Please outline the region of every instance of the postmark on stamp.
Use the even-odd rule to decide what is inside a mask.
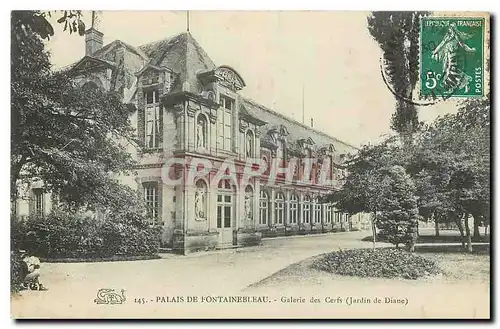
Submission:
[[[484,18],[460,17],[423,17],[421,21],[420,44],[420,99],[430,99],[440,97],[476,97],[484,95],[484,44],[485,22]]]

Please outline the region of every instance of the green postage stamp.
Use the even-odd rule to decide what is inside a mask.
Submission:
[[[476,97],[484,95],[484,44],[485,18],[457,17],[423,17],[421,21],[420,46],[420,98],[453,97]]]

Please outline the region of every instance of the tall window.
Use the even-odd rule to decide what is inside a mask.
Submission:
[[[161,141],[161,135],[160,108],[158,95],[157,91],[153,90],[144,93],[144,97],[146,102],[145,113],[145,146],[149,149],[158,148],[162,148]]]
[[[310,223],[311,209],[311,202],[309,197],[307,196],[304,197],[303,212],[303,222],[306,223]]]
[[[276,214],[276,223],[279,224],[283,224],[285,219],[284,218],[285,214],[284,209],[284,201],[285,201],[283,193],[279,192],[276,195],[275,199],[275,203],[276,209],[275,208]]]
[[[325,223],[331,223],[332,217],[332,208],[331,204],[327,204],[325,207],[326,216],[325,217]]]
[[[33,202],[34,202],[33,206],[33,210],[34,214],[39,215],[43,215],[44,213],[44,200],[45,202],[44,192],[42,188],[36,188],[32,190],[33,192]]]
[[[196,133],[196,144],[197,148],[207,148],[207,122],[205,116],[200,114],[197,118]]]
[[[317,202],[319,201],[316,198],[314,201],[315,221],[315,223],[320,223],[321,221],[321,204]]]
[[[336,223],[340,223],[341,219],[341,213],[339,212],[335,212],[335,221]]]
[[[217,125],[217,147],[224,150],[231,151],[232,133],[232,113],[233,115],[235,101],[228,97],[221,95],[221,108],[218,112]]]
[[[269,197],[267,192],[261,189],[260,193],[260,197],[259,208],[260,212],[259,223],[260,224],[266,225],[268,223],[269,213]]]
[[[160,213],[159,200],[159,196],[158,183],[154,182],[148,182],[143,184],[144,196],[149,219],[150,223],[153,225],[157,225],[161,223]]]
[[[248,132],[247,130],[245,142],[246,157],[254,157],[254,145],[255,141],[253,135],[253,133],[250,129]]]
[[[297,196],[295,193],[291,195],[290,200],[290,223],[295,224],[298,222],[298,201],[299,201]]]
[[[232,220],[233,214],[233,192],[234,190],[229,180],[221,180],[218,185],[217,204],[217,228],[230,228]]]

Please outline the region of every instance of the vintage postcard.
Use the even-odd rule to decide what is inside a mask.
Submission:
[[[32,11],[11,11],[11,316],[16,319],[48,318],[263,319],[490,319],[490,154],[490,15],[484,12],[210,11]]]

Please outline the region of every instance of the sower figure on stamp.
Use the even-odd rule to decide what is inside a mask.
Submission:
[[[432,58],[438,61],[442,62],[444,75],[442,79],[444,86],[449,90],[446,92],[452,92],[453,89],[465,89],[465,93],[469,91],[469,84],[472,79],[472,77],[468,75],[458,66],[457,57],[459,49],[461,48],[468,52],[474,52],[477,50],[468,46],[464,41],[472,37],[469,34],[459,31],[454,23],[451,23],[449,28],[440,44],[436,48],[433,52]]]

